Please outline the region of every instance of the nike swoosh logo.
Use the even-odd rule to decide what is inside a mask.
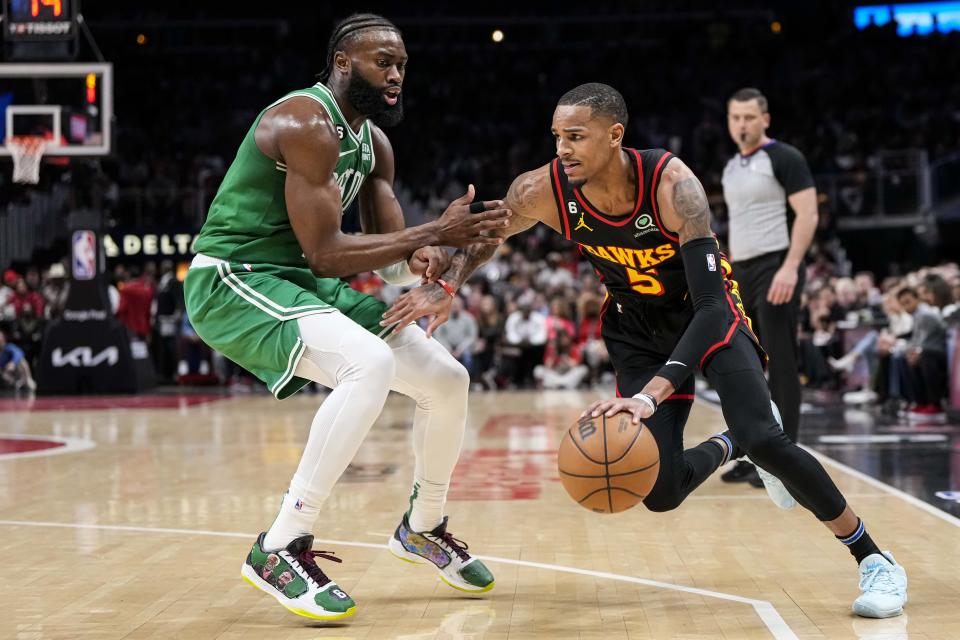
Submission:
[[[355,149],[351,149],[351,150],[340,152],[339,157],[342,157],[351,153],[353,153],[357,150]]]
[[[675,364],[680,365],[685,367],[688,366],[684,363],[678,361],[668,360],[665,365]]]

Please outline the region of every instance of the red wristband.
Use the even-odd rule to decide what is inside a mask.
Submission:
[[[455,295],[455,290],[451,285],[441,278],[439,278],[435,281],[452,297],[456,296]]]

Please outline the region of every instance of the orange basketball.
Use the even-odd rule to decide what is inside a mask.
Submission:
[[[608,418],[604,414],[595,418],[586,415],[565,433],[558,452],[558,467],[562,484],[570,496],[581,506],[599,513],[616,513],[629,509],[645,498],[655,483],[659,469],[659,451],[651,432],[641,423],[633,423],[631,413],[622,412]]]

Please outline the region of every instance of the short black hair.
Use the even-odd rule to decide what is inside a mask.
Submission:
[[[617,90],[610,86],[602,83],[587,83],[578,86],[565,93],[558,102],[558,106],[587,106],[591,108],[591,115],[602,114],[621,124],[626,127],[628,120],[628,112],[624,98]]]
[[[728,101],[747,102],[755,99],[757,101],[762,113],[768,113],[768,101],[761,91],[755,88],[748,87],[740,89],[733,94]]]
[[[897,292],[897,299],[905,295],[910,295],[915,298],[919,298],[918,292],[914,287],[906,286],[902,288]]]
[[[332,73],[334,53],[345,43],[361,31],[368,29],[384,29],[391,30],[401,35],[400,31],[394,23],[380,15],[369,13],[356,13],[338,22],[334,27],[329,40],[326,58],[326,68],[317,76],[322,82],[326,82]]]

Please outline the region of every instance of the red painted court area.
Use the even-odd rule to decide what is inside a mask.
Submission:
[[[17,439],[0,437],[0,455],[15,453],[31,452],[57,448],[65,446],[65,443],[53,441],[36,439]]]
[[[481,444],[498,443],[506,446],[485,446],[479,449],[463,451],[450,485],[450,498],[458,500],[533,500],[539,498],[546,482],[559,482],[556,469],[557,445],[567,417],[553,415],[506,414],[488,419],[479,434]]]
[[[27,398],[10,398],[0,399],[0,412],[22,411],[104,410],[109,409],[174,409],[199,405],[229,398],[230,396],[214,394],[191,394],[185,395],[108,396],[62,396]]]

